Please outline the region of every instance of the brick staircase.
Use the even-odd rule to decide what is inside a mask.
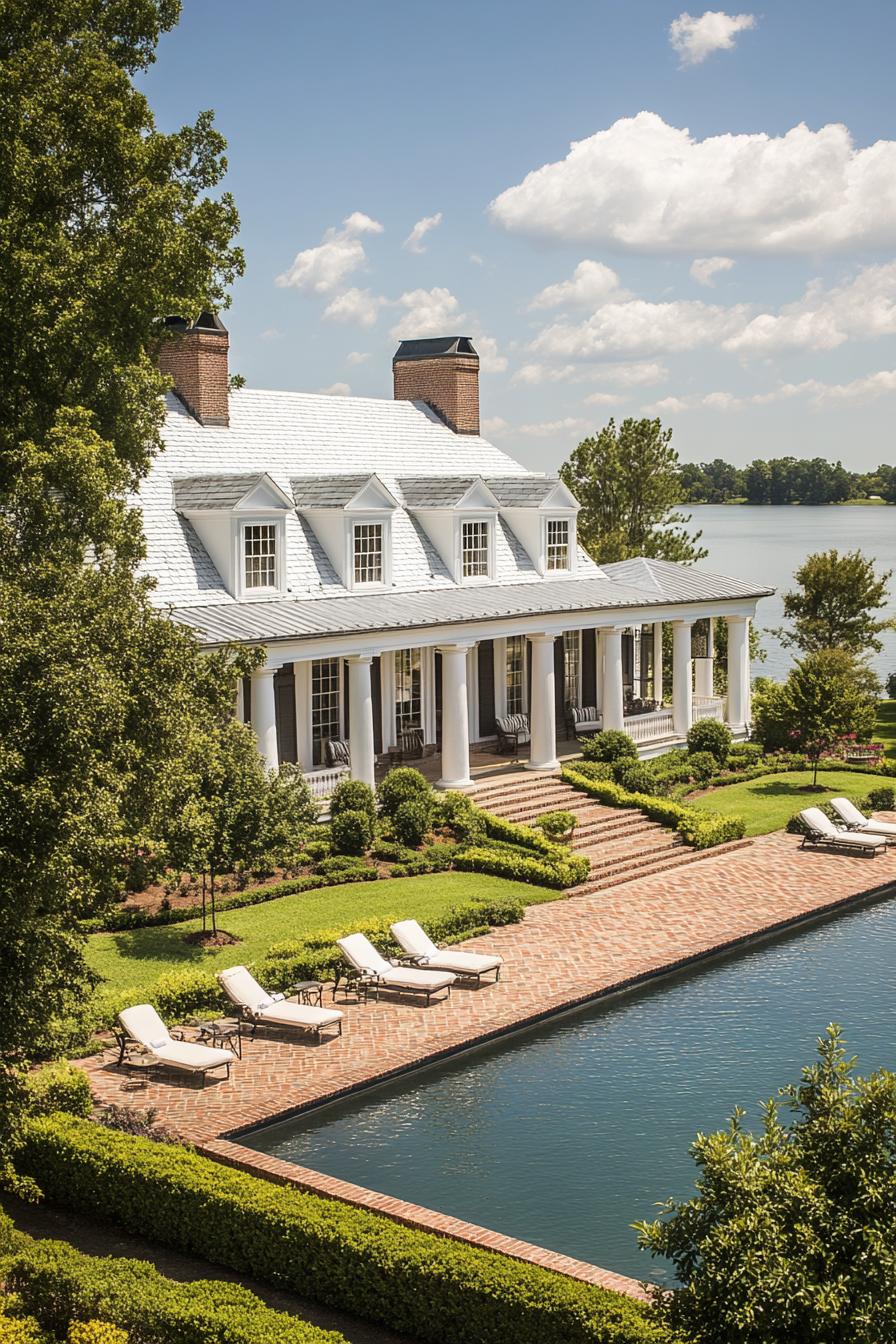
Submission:
[[[589,858],[590,873],[585,882],[570,890],[572,895],[589,895],[640,878],[741,848],[750,843],[747,839],[735,841],[703,851],[693,850],[674,832],[647,818],[640,811],[606,806],[573,789],[556,775],[524,775],[520,772],[492,778],[476,786],[470,795],[478,805],[510,821],[528,825],[545,813],[560,810],[573,812],[578,818],[571,849]]]

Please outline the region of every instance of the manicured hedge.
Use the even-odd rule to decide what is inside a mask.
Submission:
[[[589,860],[581,855],[566,853],[562,858],[556,858],[549,862],[534,856],[530,857],[515,852],[471,846],[458,853],[454,866],[465,871],[485,873],[523,882],[528,882],[561,890],[572,887],[585,880],[590,870]]]
[[[742,837],[747,829],[744,818],[708,814],[669,799],[627,791],[613,782],[588,778],[569,766],[561,771],[563,779],[573,787],[610,806],[638,809],[650,819],[678,832],[686,843],[697,849],[709,848]]]
[[[7,1289],[18,1294],[23,1310],[53,1335],[64,1339],[71,1324],[98,1318],[131,1333],[143,1344],[281,1344],[345,1344],[344,1336],[267,1307],[259,1298],[238,1284],[217,1280],[180,1282],[167,1278],[145,1261],[120,1258],[98,1258],[83,1254],[63,1241],[39,1241],[15,1256],[6,1268]],[[102,1340],[103,1333],[74,1331],[75,1336]],[[124,1338],[106,1328],[106,1338]]]
[[[157,1144],[67,1117],[50,1117],[28,1122],[17,1165],[38,1180],[49,1199],[68,1208],[103,1218],[158,1241],[434,1344],[665,1344],[669,1335],[640,1304],[621,1295],[437,1235],[408,1228],[379,1215],[234,1171],[176,1146]]]

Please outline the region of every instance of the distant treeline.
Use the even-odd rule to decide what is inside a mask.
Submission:
[[[808,460],[787,457],[767,460],[757,459],[744,468],[738,468],[720,459],[707,463],[682,463],[679,469],[686,503],[722,503],[733,500],[742,500],[751,504],[827,504],[878,496],[891,503],[896,503],[896,466],[882,465],[870,472],[849,472],[839,461],[835,463],[819,458]]]

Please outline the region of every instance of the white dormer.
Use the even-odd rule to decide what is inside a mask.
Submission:
[[[285,518],[292,508],[292,501],[267,473],[198,476],[173,481],[174,507],[178,513],[189,520],[217,569],[228,592],[235,598],[272,598],[286,591],[285,540]]]
[[[342,584],[351,591],[364,592],[379,591],[392,586],[392,520],[399,503],[374,473],[294,478],[291,483],[296,509],[306,518],[327,554]]]
[[[526,550],[538,573],[544,577],[575,573],[577,553],[576,523],[579,504],[564,483],[557,478],[522,475],[488,479],[487,485],[497,500],[501,515]]]
[[[407,509],[421,524],[438,552],[454,582],[461,584],[484,582],[495,577],[495,556],[498,501],[482,477],[412,477],[399,481]]]

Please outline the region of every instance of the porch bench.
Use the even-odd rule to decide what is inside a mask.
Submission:
[[[571,738],[586,735],[593,735],[602,729],[602,716],[600,710],[595,706],[574,706],[569,706],[568,717],[568,729]]]
[[[528,714],[519,713],[496,719],[497,751],[517,755],[520,744],[528,744],[530,740],[530,727]]]

